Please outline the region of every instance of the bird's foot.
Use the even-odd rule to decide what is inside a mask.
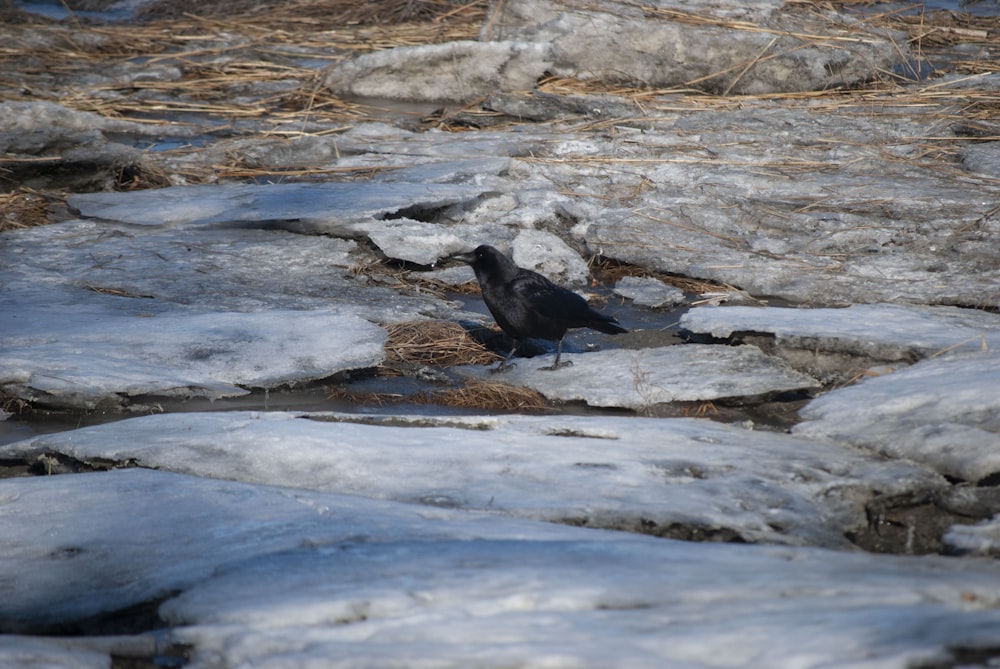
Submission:
[[[490,374],[502,373],[516,367],[516,363],[510,362],[502,361],[498,366],[489,370]]]
[[[540,370],[549,371],[554,371],[566,367],[572,366],[573,362],[570,360],[562,361],[548,366],[544,366],[539,368]]]

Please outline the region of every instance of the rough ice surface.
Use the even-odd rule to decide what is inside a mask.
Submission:
[[[720,653],[740,666],[797,667],[834,656],[841,663],[901,668],[941,658],[949,650],[993,644],[1000,619],[995,587],[1000,571],[995,561],[965,560],[961,570],[942,557],[907,558],[801,548],[688,543],[332,494],[133,469],[113,472],[4,481],[3,491],[4,591],[0,614],[6,629],[81,617],[166,596],[160,612],[173,626],[158,635],[161,643],[192,644],[191,667],[392,666],[403,656],[412,667],[525,666],[719,666]],[[5,636],[0,658],[38,657],[38,639]],[[92,668],[92,650],[66,666]],[[53,639],[42,656],[55,657],[60,643]]]
[[[520,231],[512,243],[510,256],[519,266],[534,269],[560,284],[587,285],[591,279],[591,275],[586,263],[577,252],[570,248],[562,239],[551,233],[543,230],[526,229]]]
[[[508,1],[483,25],[482,42],[382,51],[343,65],[390,96],[488,95],[483,110],[442,105],[441,126],[287,118],[220,119],[212,113],[142,124],[71,110],[55,101],[114,96],[144,105],[161,93],[141,81],[172,82],[240,53],[276,57],[225,32],[209,38],[227,50],[180,63],[132,63],[82,77],[34,73],[38,50],[19,61],[37,101],[0,102],[5,177],[31,191],[120,190],[123,164],[166,175],[177,188],[71,196],[83,219],[0,234],[0,359],[4,360],[4,411],[41,394],[102,386],[77,406],[126,402],[128,392],[221,395],[255,384],[290,384],[339,367],[378,359],[382,325],[427,317],[466,321],[469,314],[437,293],[368,271],[384,260],[434,267],[429,279],[470,280],[469,267],[437,268],[449,253],[489,242],[570,285],[585,281],[593,258],[721,285],[703,298],[738,292],[800,309],[693,309],[683,324],[693,332],[772,332],[776,356],[720,345],[566,355],[577,364],[557,372],[537,371],[552,355],[526,360],[495,380],[542,384],[551,396],[644,408],[655,402],[806,390],[818,392],[793,435],[692,421],[585,410],[594,415],[522,417],[245,413],[155,416],[31,439],[4,447],[0,460],[61,470],[132,466],[115,472],[0,480],[0,667],[108,668],[112,655],[144,662],[173,643],[190,649],[192,669],[340,667],[854,667],[903,669],[997,664],[1000,536],[996,488],[999,446],[996,316],[981,312],[1000,307],[1000,198],[994,130],[981,105],[1000,78],[963,51],[962,62],[982,71],[857,90],[853,85],[908,59],[905,36],[867,30],[868,19],[802,10],[774,0],[635,3]],[[905,532],[940,527],[950,559],[864,554],[857,533],[894,533],[898,510]],[[788,352],[810,346],[857,359],[860,384],[822,390]],[[94,637],[73,633],[121,621],[110,613],[135,605],[158,610],[165,630]],[[11,24],[0,31],[20,47],[82,34],[83,26]],[[543,72],[605,86],[606,97],[562,95],[537,78]],[[655,91],[638,103],[610,92],[660,80],[724,95]],[[217,169],[234,158],[280,184],[235,183]],[[315,79],[248,83],[268,96],[302,93]],[[601,344],[660,346],[652,327]],[[183,151],[142,151],[136,143],[195,137]],[[86,189],[51,185],[83,163],[85,173]],[[725,95],[782,90],[813,85],[821,96]],[[653,320],[664,314],[628,306],[627,314]]]
[[[990,519],[971,525],[954,525],[943,535],[942,540],[951,550],[959,554],[976,555],[1000,556],[1000,514]]]
[[[963,147],[960,154],[965,167],[971,171],[988,176],[995,177],[1000,176],[1000,147],[996,141]]]
[[[921,361],[908,368],[865,380],[856,385],[831,391],[813,400],[800,412],[804,421],[793,429],[800,436],[827,438],[864,447],[893,458],[903,458],[923,463],[952,478],[973,482],[990,478],[1000,471],[1000,353],[994,348],[987,351],[963,353]]]
[[[0,237],[0,282],[6,289],[0,299],[14,313],[22,302],[53,306],[55,317],[85,303],[106,310],[145,313],[172,310],[220,311],[305,310],[338,308],[351,310],[375,322],[388,323],[424,317],[447,317],[455,312],[446,302],[427,295],[403,295],[398,291],[371,284],[352,270],[355,264],[373,260],[352,240],[296,234],[281,230],[239,229],[223,226],[196,226],[189,228],[136,228],[128,225],[83,221],[68,221]]]
[[[166,471],[359,495],[434,506],[478,510],[533,519],[680,536],[688,529],[747,541],[845,547],[844,534],[865,525],[863,505],[877,494],[898,494],[940,487],[944,482],[926,470],[902,462],[884,461],[835,444],[809,442],[774,433],[757,432],[689,419],[550,417],[506,417],[396,421],[340,415],[273,413],[228,413],[145,417],[59,434],[42,436],[0,448],[0,457],[33,459],[54,452],[85,463],[126,462]]]
[[[377,51],[365,54],[334,67],[325,78],[324,84],[337,94],[410,100],[465,101],[487,94],[495,90],[529,90],[552,64],[546,44],[526,42],[488,42],[458,41],[445,43]]]
[[[680,318],[681,327],[693,332],[725,339],[738,332],[772,333],[779,344],[850,353],[888,361],[955,351],[972,351],[1000,347],[1000,316],[984,311],[957,308],[879,304],[855,305],[841,309],[807,309],[740,307],[701,307],[691,309]]]
[[[466,244],[464,239],[455,233],[436,225],[403,219],[372,227],[368,232],[369,239],[384,253],[389,257],[421,265],[434,265],[442,256],[462,252]]]
[[[818,386],[816,379],[792,369],[780,359],[763,353],[754,346],[734,347],[688,345],[636,350],[610,350],[580,354],[563,354],[562,359],[573,364],[553,371],[541,369],[552,364],[554,357],[549,355],[514,359],[515,367],[495,376],[490,367],[459,367],[458,371],[464,374],[534,389],[549,399],[563,401],[583,401],[594,407],[618,407],[641,410],[663,402],[700,401],[743,396],[753,396]]]
[[[125,224],[69,221],[4,235],[0,253],[0,313],[0,385],[7,394],[54,406],[84,408],[113,407],[139,395],[223,397],[243,394],[251,387],[269,388],[328,377],[345,370],[374,366],[382,360],[385,333],[374,325],[431,317],[459,317],[455,306],[429,295],[404,296],[392,289],[369,285],[350,270],[359,257],[355,241],[297,234],[282,230],[243,229],[210,224],[181,227],[136,227]]]
[[[689,310],[681,319],[682,328],[723,338],[741,332],[774,333],[777,345],[848,353],[886,361],[909,361],[916,357],[929,358],[902,369],[884,368],[852,386],[832,390],[812,401],[799,412],[804,420],[793,429],[800,436],[829,439],[870,449],[886,456],[920,462],[953,479],[975,482],[985,480],[1000,472],[1000,382],[997,375],[1000,340],[1000,316],[970,309],[879,304],[854,306],[844,309],[795,309],[732,307],[702,307]]]
[[[417,206],[439,207],[473,198],[484,191],[483,187],[461,184],[405,183],[393,182],[249,184],[222,184],[182,186],[125,193],[115,192],[77,194],[69,197],[69,204],[84,216],[142,225],[175,225],[183,223],[307,221],[319,226],[328,221],[350,221],[388,214],[400,209]]]
[[[141,644],[123,640],[119,643],[114,640],[75,637],[67,639],[54,638],[50,637],[5,635],[0,646],[0,666],[23,668],[82,669],[107,669],[110,665],[110,654],[122,654],[123,649],[128,648],[138,655],[151,656],[156,653],[156,640],[151,638],[145,639]]]
[[[996,187],[968,173],[946,184],[936,175],[906,161],[912,137],[932,132],[932,120],[912,116],[895,125],[873,116],[796,117],[796,113],[766,104],[737,112],[678,115],[669,131],[639,130],[614,144],[617,157],[649,162],[641,175],[662,186],[642,196],[643,207],[596,205],[579,198],[566,206],[578,220],[587,221],[587,247],[608,257],[665,272],[703,278],[737,286],[757,297],[773,296],[818,306],[843,306],[862,303],[945,304],[975,306],[997,306],[1000,269],[995,256],[1000,229],[988,212],[997,195]],[[543,164],[539,167],[557,183],[570,185],[564,164]],[[787,166],[804,162],[816,166],[793,178],[777,178]],[[637,182],[638,173],[631,179],[622,174],[620,187]],[[899,161],[885,161],[885,154],[900,156]]]
[[[0,386],[4,392],[61,408],[92,408],[119,395],[134,396],[231,397],[248,393],[247,388],[265,388],[328,377],[341,371],[374,366],[384,358],[385,331],[348,311],[273,311],[253,313],[167,314],[120,314],[65,310],[58,314],[45,307],[30,309],[22,308],[7,315],[0,324]]]
[[[759,3],[752,11],[754,30],[733,30],[719,25],[669,20],[692,10],[687,4],[661,16],[654,11],[642,13],[626,3],[561,3],[533,0],[520,0],[497,5],[483,32],[486,42],[463,41],[389,49],[365,54],[331,67],[324,82],[334,93],[411,100],[467,101],[496,91],[531,90],[546,72],[562,76],[661,87],[697,86],[718,93],[764,94],[789,91],[816,90],[864,81],[874,69],[890,69],[905,59],[905,52],[887,35],[871,31],[862,38],[856,37],[864,22],[856,22],[852,36],[832,46],[796,36],[815,30],[822,22],[803,21],[803,15],[782,15],[782,29],[773,31],[756,29],[773,21],[779,7]],[[722,24],[725,8],[700,6],[700,15],[717,15]]]
[[[5,118],[4,131],[15,135],[30,135],[40,128],[51,127],[58,127],[71,132],[85,132],[97,130],[112,133],[126,133],[140,135],[163,135],[163,126],[108,117],[100,114],[71,109],[62,105],[42,100],[34,101],[17,101],[5,100],[0,102],[0,117]],[[171,135],[192,137],[201,134],[201,127],[181,125],[171,128]]]
[[[626,276],[615,283],[614,293],[633,300],[636,305],[654,307],[652,308],[668,307],[683,303],[685,295],[681,289],[668,285],[657,279],[650,277],[636,277]]]

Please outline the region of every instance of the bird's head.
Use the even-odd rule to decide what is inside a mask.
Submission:
[[[481,284],[485,280],[508,280],[518,272],[518,267],[513,261],[493,246],[483,244],[472,251],[451,256],[451,258],[464,262],[472,266],[477,278]]]
[[[511,271],[516,272],[517,268],[513,261],[494,247],[484,244],[469,252],[453,255],[451,258],[471,265],[477,276],[501,275]]]

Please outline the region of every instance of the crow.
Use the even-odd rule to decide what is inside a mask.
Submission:
[[[614,318],[592,309],[583,297],[550,281],[539,273],[519,267],[510,259],[492,246],[481,245],[471,252],[454,255],[454,259],[470,264],[474,270],[485,304],[502,330],[514,340],[514,346],[506,357],[493,371],[504,371],[523,339],[532,338],[558,341],[556,357],[553,365],[541,369],[552,370],[573,364],[569,361],[560,364],[563,337],[568,329],[587,327],[609,334],[627,333],[626,329]]]

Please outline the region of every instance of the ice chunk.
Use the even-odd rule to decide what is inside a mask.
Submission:
[[[359,417],[346,414],[319,414],[226,412],[148,416],[36,438],[0,448],[2,459],[26,459],[57,454],[85,463],[127,462],[164,471],[365,496],[423,505],[485,511],[518,517],[680,537],[710,536],[756,542],[847,548],[845,534],[867,525],[864,502],[882,495],[942,490],[946,482],[932,472],[907,462],[886,461],[843,445],[803,440],[772,432],[756,432],[703,420],[565,416],[436,418],[430,415],[404,420],[388,416]]]
[[[893,458],[903,458],[923,463],[948,476],[967,481],[980,481],[1000,471],[1000,354],[992,349],[984,352],[959,354],[919,362],[911,367],[830,392],[812,401],[799,412],[805,420],[793,429],[796,434],[815,438],[821,437],[868,448]]]
[[[613,666],[715,666],[721,653],[736,665],[786,668],[817,665],[903,667],[935,662],[959,652],[994,647],[1000,617],[995,594],[1000,568],[995,562],[924,557],[919,559],[813,549],[682,542],[384,502],[364,498],[237,483],[137,469],[101,473],[7,480],[3,483],[0,532],[4,536],[0,622],[5,630],[75,621],[169,595],[159,610],[169,627],[156,632],[161,643],[188,646],[193,666],[391,667],[404,663],[414,668],[482,666],[484,657],[506,666],[534,666],[549,662],[586,669]],[[0,645],[0,660],[31,667],[66,658],[34,640],[7,636]],[[62,666],[93,669],[93,650]]]
[[[328,377],[339,371],[374,366],[382,360],[385,331],[346,310],[312,311],[275,311],[252,313],[172,313],[133,315],[76,310],[50,310],[43,307],[23,307],[0,323],[0,386],[9,394],[57,407],[92,408],[102,403],[115,406],[127,396],[145,395],[219,398],[247,394],[249,388],[265,388]]]
[[[563,360],[572,361],[573,365],[552,371],[540,369],[552,363],[550,356],[539,356],[527,359],[515,358],[516,366],[501,376],[493,376],[487,367],[462,367],[458,370],[464,374],[532,388],[553,401],[583,401],[592,406],[625,408],[641,410],[659,403],[685,401],[704,401],[729,397],[752,396],[817,386],[815,379],[794,370],[778,358],[766,355],[754,346],[681,345],[639,350],[609,350],[583,354],[563,354]]]
[[[316,223],[346,221],[388,214],[413,206],[438,207],[472,199],[485,191],[486,187],[463,184],[431,184],[393,181],[370,181],[366,182],[289,183],[265,185],[249,184],[220,184],[185,186],[127,192],[84,193],[71,196],[68,203],[84,216],[142,225],[170,225],[232,221],[253,222],[304,221]]]
[[[980,350],[986,347],[1000,347],[1000,316],[983,311],[950,307],[915,306],[885,304],[862,304],[840,309],[805,308],[701,307],[691,309],[681,317],[680,325],[690,331],[725,338],[738,332],[773,333],[778,344],[849,353],[888,361],[961,350],[966,351]]]
[[[654,308],[675,306],[684,302],[684,294],[681,289],[668,285],[653,277],[643,277],[625,276],[615,284],[614,293],[633,300],[636,305],[653,307]]]

